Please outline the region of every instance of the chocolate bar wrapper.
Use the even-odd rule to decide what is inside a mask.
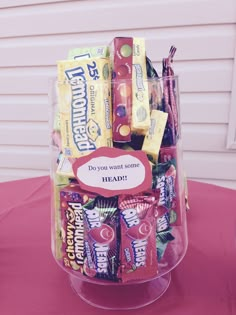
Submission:
[[[140,195],[138,196],[122,195],[119,198],[120,219],[121,229],[121,241],[120,260],[121,258],[120,274],[122,282],[129,282],[135,280],[144,280],[157,276],[158,270],[156,252],[156,217],[155,196],[148,196]]]
[[[107,280],[118,281],[118,276],[117,274],[119,262],[119,248],[120,244],[119,239],[119,214],[117,206],[117,197],[107,198],[99,196],[96,199],[84,206],[84,216],[85,238],[85,254],[86,256],[84,268],[84,272],[87,276]]]

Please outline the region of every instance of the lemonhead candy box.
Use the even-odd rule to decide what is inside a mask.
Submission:
[[[70,50],[68,55],[68,59],[73,59],[75,60],[85,58],[105,58],[110,56],[109,49],[109,47],[107,46],[98,46],[94,47],[90,47],[76,48]]]
[[[58,65],[59,105],[62,143],[62,153],[68,157],[78,157],[86,155],[103,146],[112,147],[112,119],[111,96],[111,81],[110,62],[108,58],[89,58],[91,59],[71,60],[59,61]]]

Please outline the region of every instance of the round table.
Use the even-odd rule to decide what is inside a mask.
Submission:
[[[46,176],[36,178],[13,181],[0,184],[0,302],[0,315],[91,315],[108,314],[119,315],[121,311],[107,311],[90,306],[79,298],[72,289],[67,275],[56,263],[51,253],[50,242],[50,178]],[[123,315],[129,314],[142,315],[154,314],[169,315],[231,315],[236,314],[236,191],[212,185],[188,181],[190,210],[187,214],[189,242],[188,251],[182,262],[172,272],[172,278],[170,286],[164,295],[151,305],[137,310],[122,311]],[[132,291],[129,296],[132,300]]]

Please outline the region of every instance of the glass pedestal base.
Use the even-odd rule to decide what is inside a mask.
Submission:
[[[99,308],[106,309],[121,310],[136,309],[150,304],[162,296],[167,289],[170,283],[171,278],[171,274],[170,272],[160,277],[143,283],[129,284],[109,284],[103,285],[91,283],[80,279],[72,275],[69,276],[72,287],[77,294],[86,302],[89,304]]]

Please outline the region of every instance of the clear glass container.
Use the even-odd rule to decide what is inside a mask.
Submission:
[[[70,112],[73,106],[73,97],[78,100],[81,95],[85,96],[85,86],[88,99],[86,106],[93,106],[97,116],[104,115],[108,117],[111,113],[104,109],[104,97],[110,101],[113,107],[113,126],[108,127],[114,130],[121,130],[116,121],[116,117],[121,118],[126,115],[130,116],[130,105],[132,109],[132,114],[137,113],[137,124],[146,118],[145,111],[134,108],[129,102],[130,93],[132,86],[132,82],[128,80],[98,81],[100,80],[82,82],[83,88],[77,86],[82,83],[74,81],[59,82],[53,79],[50,83],[49,99],[50,103],[51,157],[51,229],[52,253],[58,265],[68,273],[72,287],[81,298],[91,305],[106,309],[134,309],[150,304],[161,296],[168,288],[171,278],[171,272],[180,262],[186,253],[188,241],[187,234],[184,179],[182,163],[181,127],[179,99],[178,76],[150,79],[144,82],[144,87],[148,94],[148,115],[154,111],[168,112],[167,122],[159,150],[157,138],[153,134],[151,153],[144,148],[144,132],[134,128],[136,122],[129,121],[131,128],[131,142],[123,139],[117,142],[107,142],[108,146],[126,151],[143,151],[149,159],[152,172],[149,194],[155,193],[155,207],[157,215],[152,218],[155,225],[150,232],[155,240],[155,249],[150,247],[155,255],[156,272],[149,276],[149,266],[142,265],[143,271],[142,276],[134,276],[139,267],[131,268],[132,277],[127,273],[127,278],[123,282],[124,258],[133,260],[121,254],[124,249],[124,233],[120,222],[122,215],[118,203],[116,213],[117,217],[115,233],[116,247],[112,257],[115,261],[116,275],[112,277],[99,275],[97,271],[98,266],[94,254],[87,250],[88,244],[85,240],[88,236],[87,225],[83,223],[85,214],[88,208],[86,202],[91,202],[98,194],[94,192],[92,186],[90,191],[84,190],[82,210],[75,215],[78,208],[74,207],[74,212],[68,211],[69,201],[76,201],[80,192],[78,181],[73,167],[81,157],[75,156],[67,146],[67,139],[61,128],[69,128],[66,124],[74,123]],[[104,125],[99,131],[96,124],[88,127],[77,129],[98,138],[104,136]],[[155,123],[160,123],[151,116],[148,128],[145,133],[152,134]],[[85,263],[89,259],[95,263],[95,271]],[[136,98],[143,99],[141,88]],[[114,105],[119,91],[119,98],[118,103]],[[86,123],[90,122],[90,117],[86,117]],[[77,227],[83,225],[82,231]],[[158,159],[154,160],[156,152]],[[117,169],[117,175],[122,174]],[[165,180],[160,185],[161,178]],[[146,257],[151,252],[145,252]],[[87,178],[92,177],[88,172]],[[72,104],[68,108],[65,104]],[[137,176],[134,170],[133,177]],[[105,146],[102,141],[100,146]],[[80,99],[78,104],[82,104]]]

